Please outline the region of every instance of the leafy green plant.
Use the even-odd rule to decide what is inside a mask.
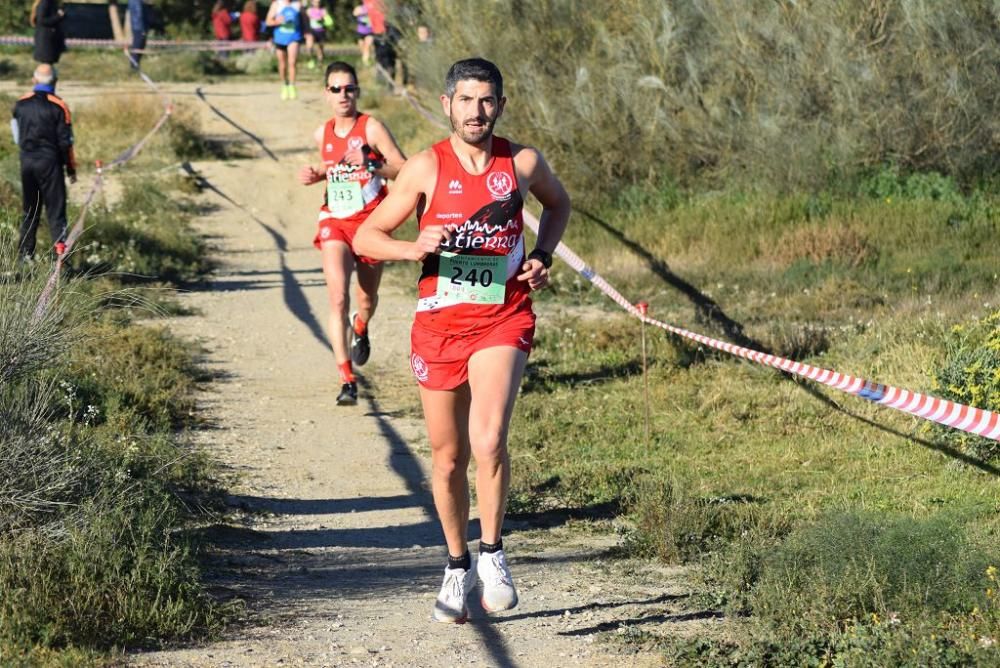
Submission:
[[[936,371],[933,389],[940,396],[968,405],[1000,413],[1000,311],[996,311],[982,320],[953,327],[948,342],[944,361]],[[936,426],[935,431],[944,439],[976,458],[984,460],[996,459],[1000,455],[1000,443],[958,430]]]

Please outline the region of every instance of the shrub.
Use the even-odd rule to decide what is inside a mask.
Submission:
[[[885,620],[893,616],[909,621],[940,612],[964,612],[984,604],[980,575],[1000,554],[990,554],[974,544],[960,519],[943,514],[926,519],[858,512],[825,514],[817,521],[790,534],[782,544],[761,554],[758,580],[750,584],[749,609],[771,625],[795,633],[802,629],[834,631],[848,620],[869,619],[873,614]]]
[[[759,505],[759,500],[739,495],[721,495],[709,497],[697,497],[687,490],[685,484],[675,480],[645,478],[638,485],[629,505],[637,528],[628,538],[628,545],[631,552],[646,556],[653,556],[667,563],[681,563],[690,561],[730,544],[743,536],[763,532],[771,535],[781,532],[782,519],[774,516]]]
[[[941,367],[936,371],[933,389],[941,397],[987,410],[1000,413],[1000,310],[980,321],[954,327],[948,341],[945,359]],[[947,441],[955,445],[968,454],[980,459],[987,460],[1000,457],[1000,443],[958,430],[936,425],[935,430]]]

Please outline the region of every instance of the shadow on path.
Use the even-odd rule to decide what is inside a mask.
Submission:
[[[573,607],[565,608],[561,607],[554,609],[508,615],[498,619],[498,621],[509,622],[530,618],[561,617],[568,613],[574,615],[594,610],[623,607],[633,605],[641,605],[645,606],[680,601],[689,598],[690,594],[664,594],[643,600],[627,600],[611,602],[595,602]]]
[[[204,102],[216,115],[255,142],[273,161],[277,162],[278,158],[266,145],[261,138],[241,126],[211,103],[207,99],[200,85],[195,92],[196,96]]]
[[[322,326],[313,313],[300,284],[295,277],[295,272],[288,267],[285,257],[288,247],[287,241],[281,233],[255,215],[244,206],[233,199],[202,175],[188,162],[184,162],[181,167],[194,181],[199,189],[210,190],[238,209],[242,211],[270,235],[278,251],[284,300],[289,311],[307,327],[317,341],[329,350],[330,345]]]
[[[375,418],[384,437],[391,447],[389,463],[393,471],[403,480],[414,499],[418,500],[436,533],[436,540],[443,545],[444,539],[437,518],[432,496],[427,488],[428,484],[416,456],[390,422],[374,397],[370,386],[363,377],[359,377],[359,386],[365,390],[364,394],[369,405],[369,411],[365,414]],[[472,626],[480,637],[482,643],[498,666],[516,666],[504,639],[491,624],[473,623]],[[486,615],[477,601],[472,601],[470,614],[482,620]],[[477,540],[480,534],[478,521],[470,522],[469,533],[469,540]],[[434,577],[441,577],[443,562]]]

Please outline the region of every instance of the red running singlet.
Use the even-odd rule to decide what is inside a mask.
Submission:
[[[434,224],[452,225],[452,240],[441,250],[461,256],[504,256],[506,260],[464,261],[459,257],[453,261],[439,255],[430,255],[425,259],[418,285],[418,302],[414,328],[449,336],[468,335],[492,326],[513,315],[531,311],[530,289],[525,281],[516,280],[525,259],[522,215],[523,201],[517,183],[509,140],[494,136],[492,160],[481,175],[469,174],[459,161],[448,139],[433,145],[438,161],[437,182],[428,208],[419,217],[419,228]],[[501,281],[505,283],[500,304],[499,286],[494,285],[494,297],[487,303],[474,303],[479,296],[469,297],[468,291],[456,298],[450,288],[482,289]]]
[[[334,131],[335,119],[329,120],[324,127],[321,157],[326,170],[327,186],[319,221],[330,218],[355,222],[358,227],[363,221],[387,195],[387,189],[383,178],[368,171],[364,165],[352,165],[343,161],[347,151],[367,145],[366,128],[369,115],[360,113],[346,137],[339,137]]]

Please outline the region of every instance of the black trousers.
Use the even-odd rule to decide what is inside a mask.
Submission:
[[[63,173],[63,166],[57,161],[47,158],[35,158],[21,155],[21,172],[23,199],[23,218],[20,230],[19,247],[19,256],[24,257],[34,256],[37,229],[43,204],[46,211],[50,232],[53,242],[65,241],[67,230],[66,197],[66,188]]]
[[[375,35],[374,40],[374,54],[376,62],[385,69],[394,81],[396,73],[397,53],[393,41],[384,35]]]

